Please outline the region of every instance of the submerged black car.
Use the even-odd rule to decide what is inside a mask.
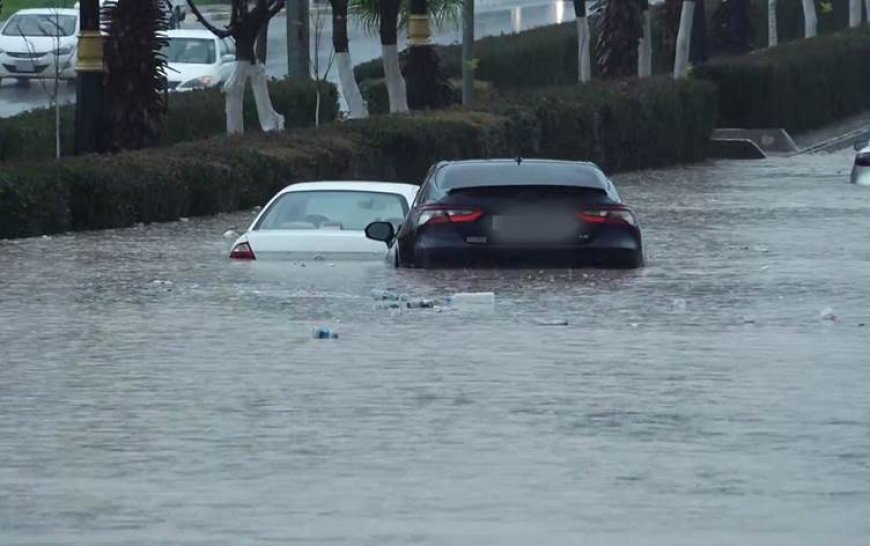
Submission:
[[[423,268],[482,265],[593,266],[624,268],[640,268],[644,262],[640,227],[635,212],[623,203],[613,184],[594,163],[518,159],[442,162],[432,167],[423,182],[414,204],[397,233],[391,223],[375,222],[366,228],[366,237],[385,242],[396,265]]]

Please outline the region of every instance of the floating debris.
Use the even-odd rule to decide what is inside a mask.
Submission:
[[[328,328],[318,327],[313,330],[313,339],[338,339],[339,335],[335,332]]]
[[[819,318],[824,321],[828,321],[833,322],[838,320],[838,318],[834,311],[832,307],[828,307],[819,312]]]
[[[535,319],[535,323],[540,326],[565,326],[569,325],[569,321],[562,319]]]

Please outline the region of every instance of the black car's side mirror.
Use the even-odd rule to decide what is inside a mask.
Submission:
[[[854,149],[855,151],[859,151],[870,144],[870,142],[866,141],[858,141],[854,143]]]
[[[393,224],[389,222],[378,221],[369,224],[365,229],[365,234],[368,239],[384,242],[388,245],[392,242],[396,234]]]

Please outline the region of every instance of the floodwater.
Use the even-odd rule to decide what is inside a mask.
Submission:
[[[7,545],[111,544],[524,545],[612,544],[687,545],[866,545],[870,536],[870,192],[847,183],[850,152],[749,163],[726,162],[615,177],[623,194],[641,213],[650,263],[641,271],[397,271],[380,262],[229,263],[223,232],[249,223],[251,213],[113,231],[0,242],[0,544]],[[495,291],[496,303],[492,313],[381,309],[369,293],[386,287],[414,296],[440,297],[463,291]],[[312,339],[311,328],[328,325],[341,336],[333,341]],[[540,326],[535,319],[567,320],[568,326]]]

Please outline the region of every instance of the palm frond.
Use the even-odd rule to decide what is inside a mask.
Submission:
[[[440,26],[448,23],[459,24],[463,0],[428,0],[429,14],[433,24]],[[364,28],[371,33],[377,33],[380,22],[380,0],[350,0],[350,13],[358,18]],[[399,21],[399,28],[407,28],[409,17],[409,0],[403,0]]]

